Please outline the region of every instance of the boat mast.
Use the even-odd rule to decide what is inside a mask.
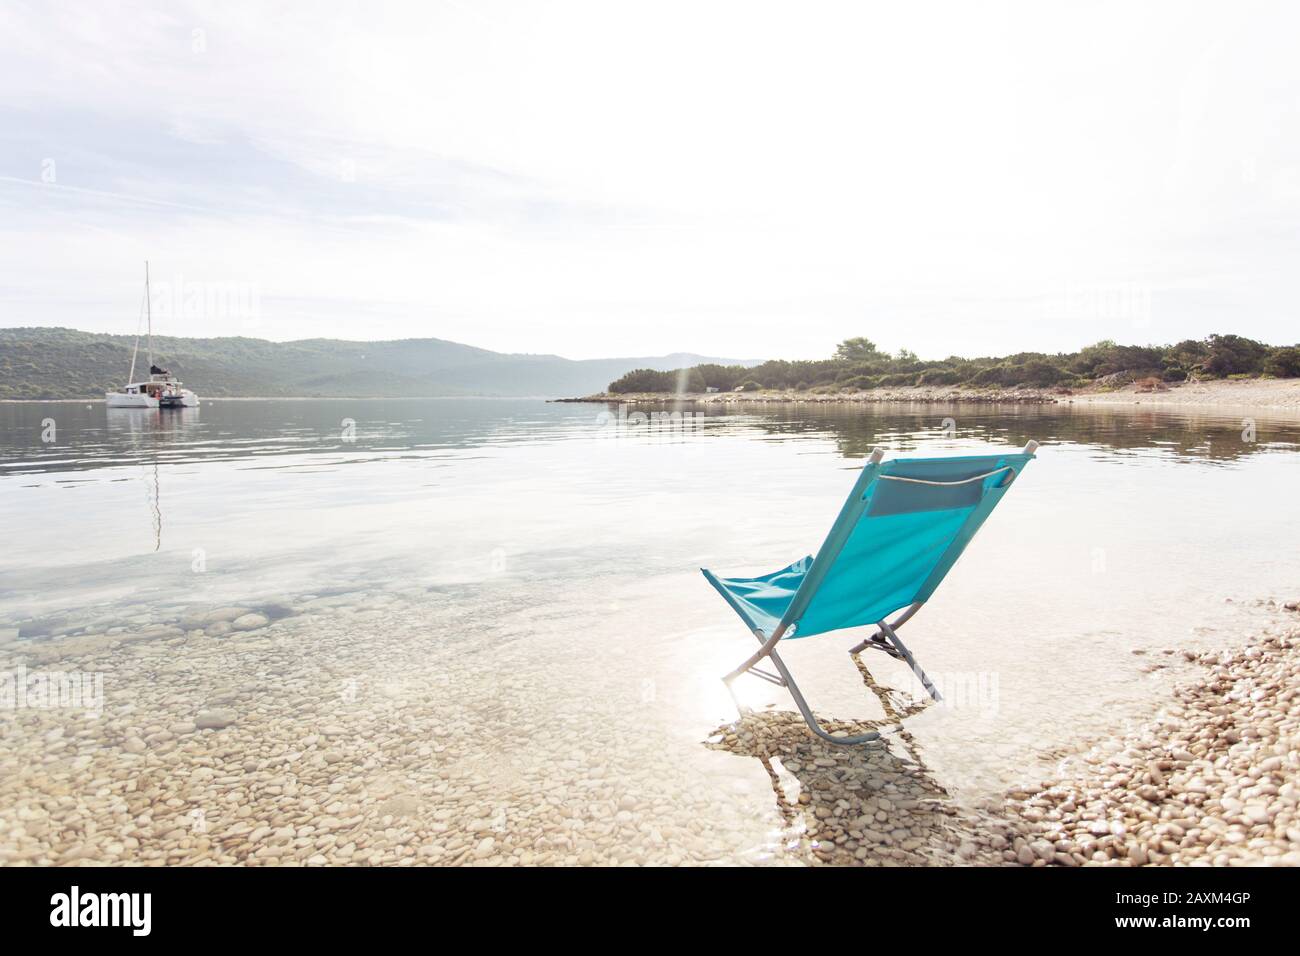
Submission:
[[[134,381],[134,372],[138,355],[139,335],[139,315],[137,321],[137,329],[134,343],[131,363],[127,385],[131,385]]]
[[[150,368],[150,376],[152,379],[152,370],[154,366],[152,354],[152,335],[151,312],[151,298],[149,284],[149,268],[147,259],[145,263],[146,269],[146,306],[148,322],[148,360]]]

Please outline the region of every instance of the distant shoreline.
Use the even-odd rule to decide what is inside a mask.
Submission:
[[[1108,390],[1064,390],[1021,387],[984,389],[955,386],[902,386],[847,393],[825,394],[787,390],[765,390],[746,392],[688,393],[679,397],[662,393],[601,394],[555,401],[579,403],[663,404],[678,401],[699,405],[755,405],[778,404],[841,405],[893,404],[1072,405],[1233,408],[1273,409],[1300,412],[1300,379],[1244,379],[1180,383],[1147,392],[1134,385]]]
[[[679,396],[666,393],[595,394],[579,397],[476,395],[382,396],[200,396],[201,404],[238,402],[493,400],[535,401],[582,404],[667,404],[678,402],[693,404],[729,406],[783,404],[837,405],[913,404],[1048,405],[1146,406],[1155,407],[1256,408],[1300,412],[1300,379],[1242,379],[1179,383],[1156,390],[1142,390],[1134,384],[1107,390],[1068,390],[1024,387],[1002,388],[975,388],[959,386],[902,386],[833,394],[780,390],[762,390],[750,392],[689,393]],[[0,399],[0,405],[78,404],[105,405],[104,398],[53,398],[45,399]]]
[[[200,397],[200,403],[207,404],[217,402],[287,402],[322,401],[418,401],[441,400],[473,400],[558,401],[551,397],[542,395],[522,396],[482,395],[434,395],[430,396],[226,396]],[[46,399],[0,399],[0,405],[66,404],[105,405],[107,400],[100,398],[50,398]],[[121,408],[117,411],[144,411],[157,409]]]

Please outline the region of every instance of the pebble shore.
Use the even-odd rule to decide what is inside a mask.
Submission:
[[[1010,843],[1001,853],[1006,862],[1029,866],[1062,865],[1189,865],[1193,866],[1300,865],[1300,635],[1293,602],[1286,607],[1291,620],[1282,633],[1266,634],[1242,649],[1182,654],[1207,670],[1203,678],[1177,689],[1174,701],[1156,718],[1135,733],[1104,741],[1078,757],[1065,761],[1060,778],[1010,793],[1009,808],[1016,824],[1003,833]]]
[[[0,639],[0,671],[76,671],[103,675],[102,710],[27,707],[0,713],[0,865],[258,865],[1122,865],[1300,863],[1297,776],[1300,741],[1300,657],[1296,622],[1241,649],[1184,655],[1207,670],[1147,726],[1062,762],[1058,777],[1012,791],[1001,805],[973,807],[952,796],[930,769],[906,722],[926,706],[878,684],[860,660],[863,684],[879,698],[884,717],[872,722],[826,721],[836,733],[881,729],[882,741],[855,748],[834,747],[810,735],[797,713],[763,710],[717,728],[707,740],[675,723],[690,687],[663,674],[647,683],[644,657],[615,653],[596,672],[579,656],[538,653],[531,611],[501,613],[495,635],[460,627],[458,601],[446,601],[435,629],[403,608],[403,600],[428,608],[427,593],[302,595],[242,606],[186,608],[169,615],[141,607],[124,619],[75,621],[34,639]]]

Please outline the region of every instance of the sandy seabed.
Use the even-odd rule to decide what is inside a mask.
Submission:
[[[433,629],[403,602],[428,602],[424,593],[358,594],[284,599],[273,616],[249,607],[190,608],[180,613],[35,641],[9,639],[0,650],[0,670],[10,674],[98,674],[104,681],[100,708],[17,706],[0,715],[0,861],[6,864],[525,865],[531,864],[752,865],[1031,865],[1300,863],[1296,778],[1300,728],[1300,661],[1296,612],[1277,610],[1279,626],[1241,649],[1179,656],[1206,670],[1145,727],[1063,760],[1055,778],[1023,784],[998,805],[976,809],[957,803],[931,773],[905,721],[922,707],[879,683],[860,660],[863,684],[881,700],[882,719],[829,725],[834,732],[885,731],[882,741],[850,749],[825,744],[788,710],[763,710],[705,733],[683,730],[671,680],[631,654],[613,654],[594,668],[584,654],[552,655],[529,640],[457,638],[457,610],[450,605]]]

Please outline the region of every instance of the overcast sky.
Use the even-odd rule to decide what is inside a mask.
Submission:
[[[0,326],[55,325],[128,334],[136,329],[144,259],[151,260],[162,334],[373,339],[436,336],[498,350],[590,357],[689,351],[732,357],[822,357],[852,334],[929,357],[1072,349],[1101,338],[1161,342],[1231,330],[1276,343],[1300,339],[1300,4],[1050,3],[540,2],[56,3],[0,3]]]

